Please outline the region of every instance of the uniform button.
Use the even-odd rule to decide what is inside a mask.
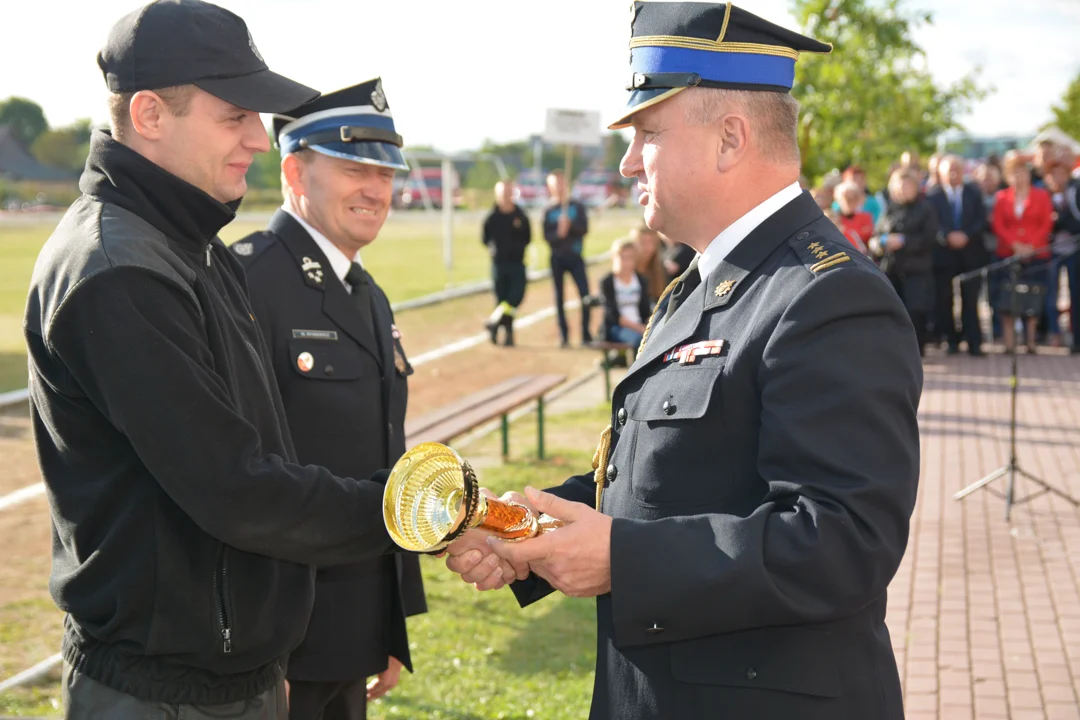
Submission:
[[[667,415],[671,415],[676,412],[676,408],[675,404],[668,400],[665,400],[662,406],[663,412]]]
[[[755,680],[757,676],[757,672],[755,668],[751,667],[746,670],[745,677],[749,682]]]
[[[617,420],[620,425],[625,425],[627,418],[627,413],[625,408],[619,408],[617,415]]]
[[[324,373],[328,376],[332,376],[334,373],[334,366],[330,364],[327,364],[324,369]]]
[[[655,635],[660,633],[664,631],[664,628],[659,626],[655,621],[651,627],[644,628],[646,633]]]
[[[617,467],[613,464],[609,464],[606,470],[606,479],[609,483],[615,481],[618,475],[618,471]]]
[[[800,232],[796,237],[797,240],[804,240],[809,237],[809,233],[805,231],[804,232]]]

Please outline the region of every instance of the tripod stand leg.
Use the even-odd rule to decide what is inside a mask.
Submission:
[[[1014,501],[1015,491],[1015,480],[1017,471],[1015,465],[1010,464],[1008,471],[1008,476],[1005,496],[1004,501],[1004,517],[1006,522],[1009,522],[1011,507]]]
[[[959,491],[954,495],[954,499],[959,500],[999,478],[1009,472],[1010,468],[1006,466],[999,469]]]

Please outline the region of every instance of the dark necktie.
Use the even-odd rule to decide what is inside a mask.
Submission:
[[[956,229],[961,228],[962,208],[962,189],[958,188],[954,188],[952,193],[953,197],[953,204],[954,224]]]
[[[374,335],[374,325],[372,312],[370,276],[360,264],[353,262],[345,278],[346,283],[352,288],[352,298],[360,313],[361,317],[368,328]]]
[[[667,308],[665,315],[665,320],[671,317],[685,300],[696,288],[701,282],[701,277],[698,268],[698,260],[696,257],[686,271],[672,290],[669,297]]]

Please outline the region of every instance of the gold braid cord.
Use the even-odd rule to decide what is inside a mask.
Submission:
[[[609,458],[612,427],[610,423],[602,432],[598,446],[594,454],[592,465],[594,472],[594,481],[596,485],[595,509],[600,512],[603,493],[606,482],[606,470]],[[637,352],[639,356],[643,351],[656,317],[657,311],[663,301],[682,278],[673,279],[662,293],[655,306],[650,316]]]

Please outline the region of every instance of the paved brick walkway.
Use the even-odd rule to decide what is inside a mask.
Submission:
[[[888,623],[899,662],[908,720],[1026,719],[1080,720],[1080,509],[1052,493],[1014,507],[1010,523],[1004,522],[1004,502],[985,488],[957,503],[952,494],[1008,462],[1009,362],[1003,354],[982,358],[928,356],[920,415],[923,451],[921,485],[907,553],[890,588]],[[1020,357],[1017,448],[1021,467],[1072,496],[1080,499],[1080,358],[1041,348],[1045,355]],[[1039,489],[1032,482],[1018,480],[1018,497]],[[1004,478],[990,485],[992,491],[1005,491]]]

